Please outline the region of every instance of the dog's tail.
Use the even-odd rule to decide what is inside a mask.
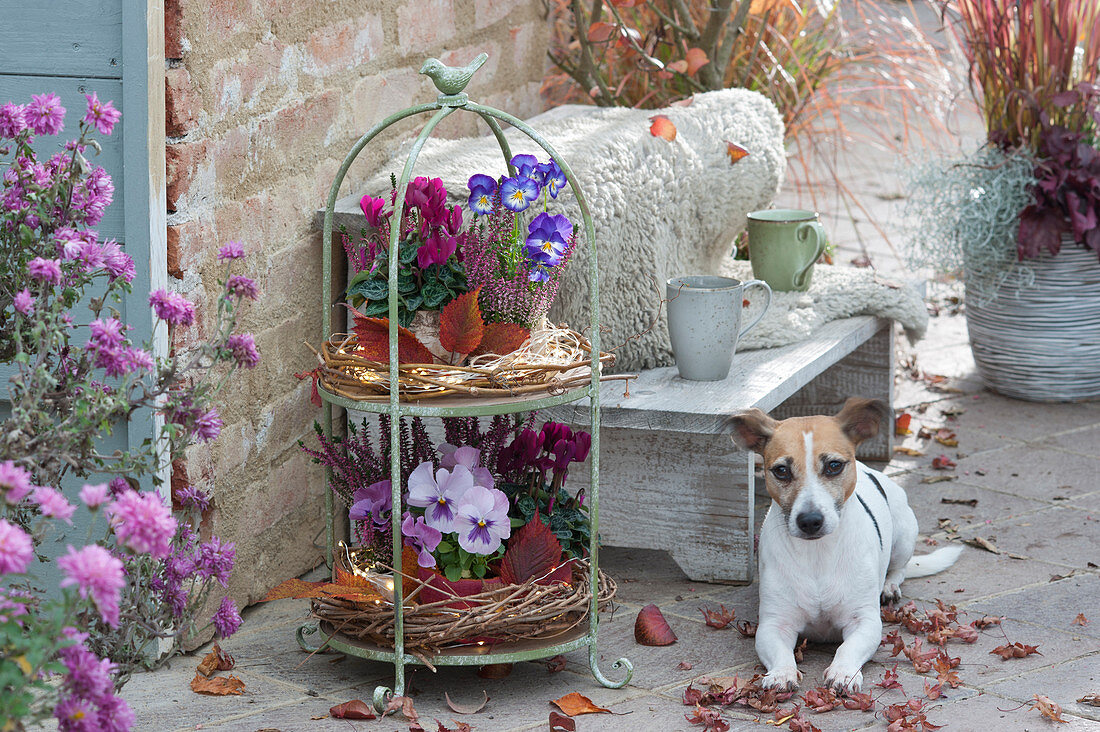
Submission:
[[[913,556],[905,567],[905,579],[928,576],[941,572],[954,564],[962,552],[963,547],[959,545],[948,545],[926,555]]]

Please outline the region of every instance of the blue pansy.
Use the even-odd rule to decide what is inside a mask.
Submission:
[[[539,188],[535,181],[524,176],[515,176],[503,180],[500,186],[500,194],[503,205],[514,212],[521,212],[527,209],[532,201],[538,200]]]
[[[468,202],[470,210],[476,214],[486,214],[491,213],[493,196],[497,188],[497,181],[490,176],[482,174],[476,174],[470,177],[468,184],[470,195]]]
[[[534,155],[522,154],[517,154],[510,160],[511,164],[517,171],[517,175],[529,178],[539,183],[541,182],[541,177],[538,173],[538,163],[537,159]]]
[[[552,198],[556,199],[559,192],[563,189],[567,182],[564,173],[555,161],[552,159],[545,163],[541,163],[537,166],[540,174],[543,186],[548,190]]]
[[[559,214],[552,215],[542,211],[528,225],[529,233],[525,243],[528,257],[547,266],[553,266],[559,263],[565,252],[569,238],[572,234],[573,228],[572,224],[566,216]]]

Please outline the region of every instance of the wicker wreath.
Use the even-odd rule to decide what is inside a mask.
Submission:
[[[468,609],[455,609],[447,606],[455,602],[451,598],[431,603],[408,603],[404,610],[404,641],[407,652],[422,658],[447,648],[474,644],[487,645],[533,639],[549,639],[566,634],[587,621],[591,599],[588,564],[586,560],[574,559],[571,583],[535,584],[536,577],[520,585],[512,585],[460,598]],[[331,626],[332,630],[348,638],[368,642],[387,649],[394,648],[394,612],[391,604],[376,601],[358,602],[345,599],[325,597],[313,600],[311,611],[313,615]],[[612,607],[617,585],[613,580],[600,570],[598,574],[598,607],[601,612]],[[406,576],[406,595],[414,599],[426,582]]]

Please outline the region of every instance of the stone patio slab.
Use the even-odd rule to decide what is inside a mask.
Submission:
[[[977,611],[993,614],[1006,615],[1015,619],[1049,627],[1064,633],[1092,639],[1088,645],[1090,650],[1100,650],[1100,575],[1080,574],[1062,580],[1000,596],[991,600],[977,602],[966,608],[972,614]],[[1073,623],[1078,614],[1084,614],[1089,622],[1084,627]]]
[[[990,541],[1003,551],[1083,570],[1088,569],[1088,562],[1100,566],[1100,546],[1095,539],[1100,527],[1100,518],[1078,510],[1069,508],[1051,508],[986,526],[974,526],[960,530],[960,535],[964,538],[980,536]]]
[[[989,691],[1022,702],[1030,702],[1035,694],[1047,695],[1067,712],[1096,721],[1100,721],[1100,707],[1077,703],[1077,699],[1087,694],[1100,692],[1100,666],[1093,655],[1042,669],[990,686]]]
[[[1057,729],[1061,732],[1097,732],[1096,722],[1064,714],[1067,724],[1058,724],[1044,718],[1039,713],[1020,706],[1019,702],[993,694],[986,693],[948,705],[928,715],[931,721],[947,725],[946,729],[975,731],[994,730],[1001,732],[1034,732]]]
[[[963,475],[969,471],[966,482],[995,490],[1042,501],[1054,503],[1057,496],[1071,499],[1095,491],[1100,479],[1100,462],[1097,458],[1073,454],[1054,449],[1031,446],[1024,448],[1010,446],[998,451],[971,455],[959,461],[954,474]]]
[[[926,536],[940,532],[939,519],[948,518],[960,528],[994,522],[1048,508],[1049,503],[980,487],[970,482],[971,476],[959,474],[958,480],[929,483],[920,482],[926,476],[944,474],[939,471],[923,471],[896,477],[897,482],[905,488],[910,506],[916,515],[920,532]],[[942,499],[955,500],[978,500],[974,507],[958,504],[944,503]]]
[[[1026,586],[1033,586],[1048,582],[1051,575],[1067,571],[1064,567],[1035,560],[1018,560],[966,546],[955,565],[941,573],[927,577],[907,579],[902,586],[902,594],[907,599],[917,599],[929,602],[940,599],[949,604],[958,604],[1002,593]],[[917,553],[926,553],[936,547],[918,544]]]

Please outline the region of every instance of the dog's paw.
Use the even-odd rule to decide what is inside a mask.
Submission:
[[[863,677],[861,670],[857,669],[853,670],[831,666],[826,669],[824,677],[825,685],[839,694],[858,693],[862,687]]]
[[[792,692],[796,690],[801,680],[802,674],[794,667],[772,669],[766,674],[761,681],[762,687],[766,689],[776,689],[781,692]]]
[[[901,598],[900,586],[898,584],[887,582],[884,587],[880,597],[880,605],[893,605],[899,602]]]

